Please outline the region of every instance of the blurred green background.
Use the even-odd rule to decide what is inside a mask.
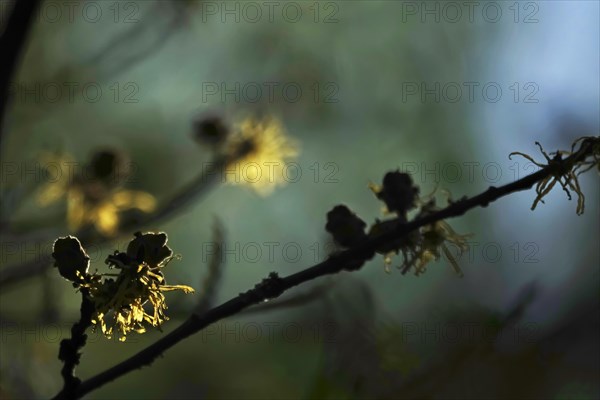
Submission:
[[[76,3],[71,19],[64,1],[44,2],[15,82],[2,151],[2,215],[13,234],[3,237],[2,269],[39,256],[52,242],[35,238],[67,234],[64,203],[40,210],[33,199],[36,187],[45,183],[39,176],[23,174],[43,151],[64,150],[83,164],[97,148],[114,147],[129,154],[136,169],[127,187],[150,192],[163,202],[205,169],[214,154],[192,140],[193,121],[206,113],[217,113],[234,122],[246,115],[273,115],[282,120],[289,135],[300,142],[301,154],[296,160],[301,176],[264,198],[246,186],[220,185],[166,222],[144,228],[168,232],[170,246],[184,257],[168,266],[167,281],[200,287],[206,275],[215,216],[221,219],[226,235],[224,267],[215,301],[220,303],[252,287],[272,270],[286,276],[326,258],[329,239],[324,229],[326,212],[343,202],[369,223],[382,216],[381,205],[366,186],[394,168],[411,169],[424,195],[439,185],[457,198],[506,183],[533,171],[524,159],[507,160],[510,151],[522,151],[542,159],[533,142],[540,141],[547,151],[567,149],[577,137],[599,135],[599,6],[597,2],[477,2],[472,10],[462,3],[381,1],[299,2],[100,1]],[[380,256],[358,271],[316,281],[286,294],[287,298],[318,288],[318,295],[300,306],[250,313],[225,321],[178,344],[150,367],[134,372],[90,394],[87,398],[508,398],[597,398],[600,393],[598,332],[599,190],[597,177],[593,171],[580,179],[586,198],[585,215],[576,217],[574,202],[557,189],[532,213],[533,191],[515,194],[449,223],[460,233],[474,233],[471,251],[459,259],[465,276],[459,279],[444,259],[431,265],[423,276],[385,274]],[[0,392],[3,398],[48,398],[61,388],[58,345],[78,316],[78,294],[53,270],[1,290]],[[164,333],[152,332],[118,343],[92,333],[77,371],[81,378],[90,377],[152,343]],[[202,293],[191,296],[172,294],[165,333],[189,315]],[[92,268],[102,268],[105,255],[127,244],[127,236],[92,253]],[[489,340],[480,335],[482,327],[500,334]],[[56,100],[48,91],[53,84],[62,88]],[[97,101],[89,101],[97,87],[102,91]],[[42,94],[37,99],[18,85]],[[464,334],[469,325],[480,333]],[[78,85],[70,96],[67,83]]]

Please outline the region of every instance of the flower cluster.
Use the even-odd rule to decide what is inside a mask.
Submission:
[[[513,152],[509,154],[509,160],[514,155],[518,155],[527,159],[540,168],[550,168],[551,174],[537,183],[536,188],[536,197],[530,209],[534,210],[539,202],[544,203],[543,199],[553,188],[558,182],[566,193],[570,201],[571,197],[570,189],[577,194],[577,206],[576,211],[577,215],[582,215],[585,208],[585,197],[581,189],[578,179],[579,175],[595,167],[600,175],[600,138],[596,137],[581,137],[572,143],[571,151],[557,151],[547,154],[539,142],[535,142],[547,162],[545,165],[534,160],[530,155],[520,152]],[[577,161],[566,159],[562,156],[575,154],[577,145],[580,151],[586,146],[590,146],[591,152],[590,157],[584,157]]]
[[[386,173],[382,185],[369,184],[371,189],[377,198],[385,204],[385,214],[393,214],[395,218],[383,221],[376,219],[375,223],[365,233],[366,223],[344,205],[338,205],[327,214],[326,230],[331,233],[336,243],[343,247],[352,247],[366,238],[376,238],[397,230],[408,221],[408,212],[414,212],[416,219],[437,211],[434,194],[419,199],[419,188],[413,184],[410,175],[397,171]],[[459,266],[447,245],[449,243],[457,247],[461,254],[468,249],[467,239],[470,235],[461,235],[455,232],[446,221],[438,221],[431,224],[426,225],[395,240],[379,246],[376,251],[384,256],[384,263],[386,272],[390,271],[394,255],[402,253],[403,261],[398,267],[405,273],[413,269],[416,275],[422,274],[430,262],[438,259],[444,254],[458,275],[463,276]]]
[[[71,167],[77,163],[67,154],[61,155],[46,153],[42,154],[41,158],[44,165],[54,166],[58,168],[56,179],[44,184],[37,193],[36,200],[40,206],[45,207],[65,197],[67,204],[67,223],[70,231],[77,231],[86,226],[94,226],[103,236],[113,236],[118,232],[119,218],[119,212],[131,209],[138,209],[146,213],[153,212],[156,207],[156,202],[154,197],[148,193],[141,191],[128,190],[123,188],[124,183],[130,172],[130,164],[128,158],[122,153],[112,149],[105,149],[95,153],[87,166],[83,169],[73,171]]]
[[[115,333],[122,342],[130,332],[144,333],[147,325],[159,328],[169,318],[164,314],[167,307],[163,292],[181,290],[185,293],[192,293],[194,289],[185,285],[167,285],[162,270],[174,257],[172,251],[167,245],[167,235],[163,233],[136,233],[135,237],[129,244],[126,252],[116,252],[105,259],[110,268],[118,270],[118,273],[101,274],[96,273],[90,274],[88,270],[90,259],[77,238],[70,236],[57,239],[54,244],[53,255],[60,274],[87,295],[94,305],[92,323],[101,329],[103,334],[110,339]]]

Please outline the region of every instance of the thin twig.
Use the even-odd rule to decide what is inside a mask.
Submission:
[[[14,5],[4,31],[0,34],[0,48],[2,52],[2,62],[0,62],[0,151],[1,151],[3,127],[8,99],[8,92],[11,80],[15,74],[15,71],[23,52],[23,48],[26,41],[27,35],[41,0],[30,0],[26,1],[16,1]]]
[[[156,21],[146,17],[139,20],[140,24],[135,24],[123,34],[116,35],[107,42],[98,53],[89,59],[86,63],[90,65],[101,66],[99,69],[106,79],[116,74],[122,73],[134,66],[139,62],[157,52],[166,44],[173,34],[181,27],[184,15],[176,10],[174,10],[175,14],[169,18],[166,23],[166,27],[161,31],[156,24],[164,19],[165,13],[164,8],[162,3],[158,3],[150,10],[149,14],[153,13],[158,15]],[[138,43],[136,47],[131,45],[138,39],[148,35],[149,34],[157,34],[150,45],[143,46]],[[116,60],[111,64],[111,57]]]
[[[131,357],[82,383],[75,392],[76,397],[80,397],[134,370],[150,364],[165,351],[181,341],[220,320],[230,317],[255,304],[275,298],[289,289],[322,276],[338,273],[349,268],[354,271],[357,265],[361,265],[375,255],[375,250],[385,244],[394,243],[400,238],[415,230],[438,221],[460,216],[477,207],[487,207],[491,202],[515,192],[527,190],[536,183],[551,175],[556,170],[550,167],[545,167],[537,172],[502,187],[491,187],[479,195],[454,202],[447,207],[436,212],[406,223],[399,223],[397,228],[382,235],[366,239],[353,248],[337,253],[321,263],[284,278],[278,277],[276,273],[272,273],[254,288],[208,311],[203,315],[192,315],[176,329],[161,339]],[[572,165],[587,158],[593,151],[591,143],[584,143],[579,150],[563,161]]]
[[[223,248],[225,241],[225,235],[224,228],[221,222],[218,218],[215,218],[213,230],[213,244],[216,246],[215,251],[210,260],[208,267],[208,275],[203,279],[202,286],[202,296],[195,310],[195,314],[202,314],[210,309],[214,304],[215,298],[222,275],[223,259]]]
[[[49,324],[56,323],[59,319],[59,313],[57,295],[53,279],[56,276],[54,271],[48,269],[42,277],[42,289],[40,319],[44,324]]]

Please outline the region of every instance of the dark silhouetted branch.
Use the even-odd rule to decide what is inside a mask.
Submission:
[[[71,399],[75,397],[75,391],[82,381],[74,375],[76,366],[79,364],[81,354],[79,351],[85,346],[87,339],[85,332],[91,325],[92,316],[95,309],[93,303],[88,297],[87,289],[81,289],[82,298],[80,321],[74,324],[71,330],[71,338],[62,340],[60,344],[59,359],[64,363],[61,372],[64,383],[63,390],[55,397]]]
[[[271,311],[303,306],[321,298],[325,294],[334,286],[334,282],[332,281],[316,286],[309,290],[284,298],[262,303],[246,309],[240,313],[244,315],[255,314]]]
[[[81,383],[75,393],[76,397],[80,397],[136,369],[149,365],[164,352],[186,338],[214,323],[237,314],[251,306],[277,297],[287,290],[301,284],[323,276],[335,274],[345,270],[355,270],[375,255],[377,249],[386,244],[395,243],[404,236],[420,228],[445,219],[461,216],[468,211],[477,207],[486,207],[492,202],[509,194],[529,189],[535,184],[557,173],[556,165],[551,165],[512,183],[499,187],[491,187],[484,192],[471,198],[463,198],[436,212],[405,223],[399,223],[395,229],[375,237],[367,237],[354,247],[334,254],[324,261],[304,270],[283,278],[274,273],[253,288],[201,315],[192,315],[176,329],[158,341],[124,361]],[[583,142],[578,150],[561,162],[563,166],[572,166],[594,155],[596,142],[591,140]]]

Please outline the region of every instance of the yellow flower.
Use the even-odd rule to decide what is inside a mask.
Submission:
[[[138,209],[146,213],[154,212],[156,205],[156,199],[148,193],[142,191],[126,190],[121,187],[122,182],[115,178],[124,178],[118,174],[118,169],[111,171],[112,165],[103,165],[109,152],[105,151],[98,153],[102,157],[96,157],[88,167],[91,173],[85,174],[72,167],[76,164],[69,155],[55,155],[47,153],[43,154],[41,158],[47,170],[57,175],[41,187],[36,196],[37,203],[41,206],[45,207],[65,197],[67,204],[67,225],[71,231],[77,231],[86,226],[93,225],[103,236],[113,236],[118,232],[119,218],[118,213],[130,209]]]
[[[384,267],[386,272],[390,273],[393,260],[393,256],[401,252],[403,257],[403,262],[398,268],[402,270],[403,275],[412,268],[417,276],[426,271],[426,266],[431,262],[440,259],[443,253],[446,257],[457,274],[462,278],[463,274],[456,259],[447,247],[447,243],[455,245],[461,254],[469,248],[467,240],[471,235],[461,235],[455,232],[446,221],[437,221],[410,233],[392,242],[380,246],[376,251],[384,256]],[[408,212],[412,210],[418,210],[416,219],[438,211],[435,202],[435,190],[430,194],[422,198],[418,198],[419,188],[413,185],[410,175],[396,171],[385,174],[383,185],[369,184],[370,188],[378,198],[386,204],[385,214],[396,214],[396,219],[382,221],[378,220],[371,226],[367,236],[376,237],[396,230],[408,221]],[[450,194],[446,191],[450,203]]]
[[[108,257],[106,262],[112,268],[120,270],[118,274],[88,274],[89,258],[76,237],[60,238],[55,242],[53,256],[62,276],[70,280],[78,287],[86,290],[94,306],[92,317],[92,324],[100,329],[107,338],[117,335],[120,341],[124,341],[130,332],[145,333],[147,325],[158,328],[169,318],[164,314],[167,307],[164,292],[180,290],[186,293],[193,293],[194,289],[185,285],[167,285],[162,270],[174,257],[172,251],[167,245],[167,235],[163,233],[137,233],[134,239],[130,242],[126,252],[116,252]],[[116,275],[116,279],[106,277]]]
[[[241,158],[230,164],[225,171],[225,178],[227,183],[235,185],[248,185],[260,195],[265,196],[271,194],[277,186],[285,184],[287,163],[296,158],[299,153],[299,146],[297,142],[286,136],[281,122],[273,118],[267,118],[263,120],[248,118],[239,124],[228,140],[227,146],[228,150],[232,154],[242,146],[249,146],[250,150]]]
[[[534,210],[540,202],[544,203],[543,199],[554,187],[558,182],[566,193],[570,201],[572,197],[570,191],[571,190],[577,194],[577,204],[576,211],[577,215],[582,215],[585,208],[585,197],[581,189],[578,179],[579,175],[595,167],[600,171],[600,137],[581,137],[573,142],[570,152],[561,150],[551,153],[552,158],[546,153],[539,142],[535,142],[548,164],[543,164],[536,161],[529,155],[521,152],[513,152],[509,154],[509,160],[514,155],[518,155],[527,159],[540,168],[544,168],[549,167],[552,172],[549,176],[539,181],[536,185],[536,197],[530,209]],[[591,146],[592,151],[590,155],[584,159],[577,162],[563,158],[564,155],[570,155],[575,153],[575,148],[578,144],[580,151],[584,145]]]
[[[440,250],[444,253],[457,275],[462,277],[463,273],[458,263],[453,255],[447,247],[446,242],[451,243],[459,249],[460,254],[469,249],[468,242],[469,235],[461,235],[455,232],[447,222],[443,221],[438,221],[421,229],[423,239],[417,252],[413,263],[415,270],[415,274],[419,275],[425,271],[428,263],[441,257]],[[410,268],[410,264],[404,268]]]
[[[469,248],[467,239],[472,235],[461,235],[457,233],[444,221],[438,221],[432,224],[427,225],[377,250],[377,252],[384,256],[384,267],[386,272],[390,273],[394,255],[402,251],[403,261],[398,267],[404,274],[412,268],[417,276],[425,272],[428,264],[441,258],[443,252],[458,276],[462,277],[463,273],[457,261],[445,243],[450,243],[456,246],[461,254]],[[378,221],[370,228],[369,236],[374,237],[394,229],[401,222],[396,220]]]

